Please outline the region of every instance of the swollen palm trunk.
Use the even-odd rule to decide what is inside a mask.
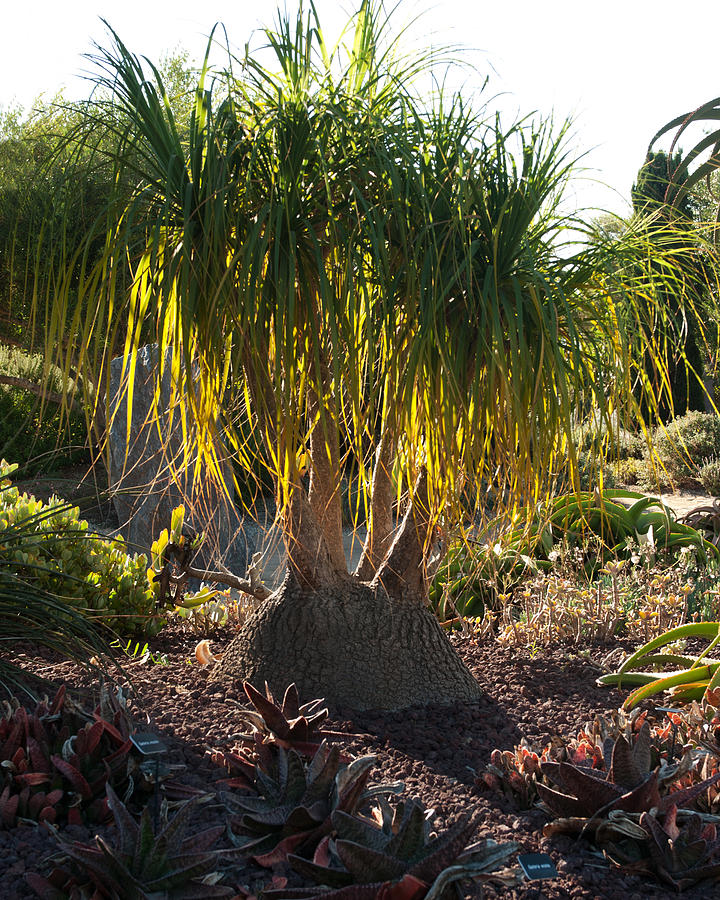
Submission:
[[[294,680],[301,696],[322,696],[331,707],[398,709],[416,704],[473,701],[481,695],[480,687],[452,648],[448,638],[431,612],[419,600],[391,598],[384,589],[339,576],[336,583],[311,592],[300,590],[293,578],[287,578],[282,587],[249,619],[227,649],[212,675],[216,678],[247,680],[261,689],[266,681],[274,693],[279,694]]]

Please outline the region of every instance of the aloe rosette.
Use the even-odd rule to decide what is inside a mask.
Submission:
[[[375,809],[373,818],[336,811],[331,818],[335,837],[327,836],[318,847],[311,861],[292,854],[287,858],[297,873],[319,885],[313,888],[266,890],[267,899],[278,898],[324,897],[328,900],[369,900],[380,897],[390,900],[435,900],[444,896],[454,881],[471,878],[486,878],[490,873],[506,864],[519,847],[514,843],[500,844],[490,841],[467,845],[476,824],[474,817],[468,814],[446,831],[438,835],[431,834],[432,811],[425,810],[419,802],[400,803],[395,809],[382,802]]]
[[[47,879],[33,872],[27,876],[28,883],[43,900],[60,900],[68,896],[91,896],[100,900],[157,900],[162,897],[172,897],[184,900],[203,900],[214,897],[229,897],[235,892],[229,887],[217,884],[223,875],[212,870],[222,857],[235,857],[238,852],[231,850],[213,850],[212,846],[224,833],[224,826],[220,825],[186,837],[189,818],[197,801],[190,800],[181,806],[172,819],[167,820],[167,810],[158,832],[154,828],[149,807],[144,808],[138,824],[108,784],[107,802],[114,818],[115,830],[114,838],[108,842],[98,835],[91,844],[69,841],[56,833],[56,838],[70,865],[70,869],[56,868]]]
[[[224,792],[221,797],[230,812],[229,835],[232,841],[260,864],[270,867],[285,859],[288,852],[315,848],[320,840],[331,831],[331,814],[337,810],[353,813],[373,795],[397,791],[397,785],[368,786],[370,771],[376,760],[374,756],[358,757],[346,766],[337,747],[329,748],[324,740],[307,764],[296,750],[258,744],[261,750],[260,761],[255,765],[253,783],[249,785],[258,793],[253,795]]]
[[[596,490],[588,492],[573,492],[560,496],[538,509],[529,525],[518,526],[503,537],[503,546],[510,550],[528,555],[538,563],[538,558],[546,557],[558,541],[567,536],[584,537],[593,534],[602,540],[608,557],[622,557],[628,555],[628,542],[650,543],[652,550],[674,552],[685,547],[695,549],[701,559],[720,559],[720,551],[696,529],[675,519],[674,512],[657,498],[632,491],[616,489]]]

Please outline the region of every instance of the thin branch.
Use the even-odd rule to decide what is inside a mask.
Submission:
[[[229,572],[220,572],[197,569],[189,565],[185,570],[187,577],[196,579],[225,585],[253,596],[260,600],[266,599],[273,593],[261,582],[257,582],[253,578],[249,581],[238,577]],[[172,579],[174,584],[179,579]]]

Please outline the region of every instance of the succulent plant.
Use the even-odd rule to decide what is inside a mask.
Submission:
[[[248,727],[249,731],[233,734],[227,741],[233,745],[230,750],[215,750],[211,756],[215,763],[226,768],[232,777],[225,782],[228,787],[255,789],[255,767],[257,763],[263,771],[269,771],[275,764],[273,753],[277,748],[291,749],[304,758],[311,758],[316,754],[322,742],[328,738],[348,736],[322,727],[329,716],[327,708],[323,708],[324,700],[317,699],[300,706],[297,689],[294,683],[287,688],[281,705],[276,703],[267,684],[264,695],[255,689],[248,681],[242,685],[253,708],[242,707],[238,712],[239,721]],[[351,758],[341,753],[340,761],[346,763]]]
[[[679,892],[705,879],[720,880],[720,840],[715,822],[700,814],[681,809],[672,803],[663,811],[646,811],[639,815],[619,812],[613,813],[597,831],[595,839],[610,860],[638,874],[656,875]]]
[[[558,789],[550,788],[541,782],[537,783],[538,795],[555,816],[574,819],[590,819],[614,809],[637,812],[652,808],[660,802],[657,771],[648,771],[649,761],[649,746],[642,745],[631,748],[625,738],[620,735],[613,746],[610,767],[604,771],[565,762],[546,762],[541,765],[542,774],[555,784]]]
[[[562,831],[593,831],[612,810],[639,813],[655,808],[664,813],[671,804],[689,804],[720,779],[720,773],[685,787],[678,787],[684,776],[693,771],[697,760],[687,751],[677,763],[663,760],[659,765],[653,765],[651,732],[649,724],[645,721],[632,744],[624,735],[605,741],[603,770],[565,762],[543,762],[540,767],[542,774],[559,789],[551,788],[541,782],[537,783],[538,795],[554,815],[563,817],[545,828],[546,834]]]
[[[682,824],[678,824],[678,808],[672,803],[664,814],[662,824],[656,816],[646,812],[640,818],[640,825],[648,834],[648,850],[653,869],[666,881],[679,891],[707,878],[720,879],[720,842],[715,824],[711,823],[705,824],[699,815],[688,815]]]
[[[537,801],[537,777],[540,773],[540,763],[547,758],[547,749],[540,755],[532,751],[524,742],[512,751],[493,750],[488,766],[478,779],[478,784],[482,787],[500,790],[521,809],[530,809]]]
[[[221,797],[233,815],[230,820],[230,836],[235,844],[249,852],[259,864],[270,866],[284,859],[291,850],[304,850],[311,852],[324,835],[331,833],[331,815],[336,809],[352,814],[371,796],[396,790],[395,784],[367,788],[371,768],[375,761],[374,755],[357,758],[348,765],[342,763],[339,750],[323,742],[310,762],[305,764],[297,752],[279,747],[271,752],[265,747],[263,764],[257,763],[255,770],[256,796],[224,792]]]
[[[116,838],[112,845],[97,835],[93,844],[68,841],[55,833],[60,846],[71,865],[71,869],[56,868],[47,879],[33,872],[27,876],[28,883],[43,900],[61,900],[68,896],[91,896],[97,900],[157,900],[161,897],[172,897],[178,900],[202,900],[206,898],[230,896],[234,893],[231,888],[216,884],[222,876],[212,870],[219,857],[237,855],[231,850],[210,850],[212,846],[225,830],[222,825],[185,837],[189,817],[195,804],[192,800],[184,804],[168,822],[167,814],[160,830],[156,834],[148,806],[144,809],[138,824],[108,784],[107,801],[115,822]]]
[[[490,762],[479,776],[476,782],[480,788],[488,788],[501,791],[520,809],[530,809],[538,799],[537,783],[543,780],[542,764],[563,762],[580,767],[602,770],[606,767],[603,747],[610,747],[619,736],[623,735],[632,744],[645,721],[648,713],[636,710],[628,717],[622,712],[611,712],[606,716],[596,715],[592,722],[585,723],[575,737],[568,740],[555,739],[536,753],[524,738],[512,751],[495,749],[491,752]],[[666,746],[655,731],[653,735],[651,750],[652,766],[659,764],[661,749]]]
[[[51,497],[47,503],[20,491],[6,482],[0,491],[0,556],[11,564],[22,582],[50,595],[62,598],[62,602],[83,614],[90,610],[95,621],[100,620],[118,633],[140,633],[150,636],[156,635],[166,622],[158,614],[154,593],[147,577],[147,561],[145,555],[129,554],[122,538],[108,540],[94,533],[86,521],[81,519],[79,509],[56,497]],[[10,473],[11,469],[3,460],[0,464],[0,478]]]
[[[566,742],[555,740],[536,755],[525,743],[510,751],[493,751],[490,764],[478,780],[481,784],[501,790],[517,802],[528,805],[534,797],[541,799],[556,818],[544,827],[544,836],[560,833],[580,833],[593,839],[613,862],[639,872],[656,875],[679,890],[705,878],[720,878],[720,842],[715,831],[715,813],[720,805],[720,743],[718,737],[720,691],[711,691],[701,704],[694,702],[681,710],[666,710],[663,721],[653,721],[647,710],[615,711],[585,724],[576,738]],[[701,812],[683,808],[694,804]]]
[[[634,687],[623,704],[624,710],[631,710],[643,701],[663,691],[671,692],[673,704],[702,700],[720,686],[720,659],[709,655],[717,646],[720,641],[720,624],[716,622],[691,622],[668,630],[652,639],[626,658],[616,672],[603,675],[596,680],[600,686]],[[693,641],[697,639],[708,641],[708,645],[697,655],[675,652],[674,647],[680,642]],[[672,671],[656,671],[671,666]],[[641,665],[645,670],[639,672]]]
[[[325,700],[319,699],[300,705],[298,692],[294,682],[286,689],[281,705],[277,704],[267,684],[264,695],[246,681],[243,687],[253,709],[243,708],[238,711],[240,722],[249,727],[250,732],[233,735],[233,740],[252,747],[259,738],[262,743],[273,743],[286,749],[293,749],[301,755],[310,757],[314,755],[323,740],[340,735],[323,727],[329,715],[328,709],[323,706]]]
[[[493,841],[467,847],[468,840],[475,827],[475,819],[468,814],[442,835],[433,837],[430,832],[432,812],[425,810],[419,802],[400,803],[394,810],[383,799],[374,809],[372,819],[338,810],[331,815],[335,837],[326,836],[317,848],[312,861],[291,854],[287,858],[296,872],[304,877],[331,888],[285,889],[264,891],[266,898],[321,897],[355,900],[383,897],[387,900],[416,900],[443,897],[451,882],[470,877],[481,877],[507,860],[517,849],[517,844],[496,845]]]
[[[41,700],[30,713],[16,701],[4,703],[0,726],[0,827],[13,827],[19,819],[76,824],[86,821],[103,822],[109,814],[105,796],[106,783],[124,787],[129,783],[130,722],[120,704],[109,700],[107,693],[101,706],[90,717],[68,699],[63,685],[52,702]]]

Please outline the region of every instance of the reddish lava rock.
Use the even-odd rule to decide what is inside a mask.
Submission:
[[[417,797],[436,810],[438,828],[470,809],[478,810],[477,839],[516,840],[525,852],[548,852],[559,870],[559,879],[525,884],[514,889],[472,887],[466,897],[547,898],[675,898],[659,884],[613,869],[591,844],[565,837],[543,838],[541,831],[546,818],[540,809],[519,813],[501,795],[476,788],[475,781],[495,748],[510,749],[524,737],[539,749],[554,736],[574,736],[594,714],[619,707],[624,695],[595,685],[598,670],[592,661],[593,652],[600,659],[608,650],[602,647],[581,658],[563,647],[532,653],[454,636],[452,641],[485,692],[479,701],[448,706],[419,707],[398,712],[335,710],[331,728],[348,733],[347,749],[356,754],[377,753],[376,781],[404,780],[406,796]],[[137,693],[130,707],[139,730],[157,730],[170,750],[166,761],[179,768],[173,779],[190,787],[212,790],[225,773],[209,761],[208,748],[220,746],[237,730],[235,699],[244,697],[239,685],[210,682],[207,670],[199,669],[192,654],[197,638],[173,626],[152,641],[152,650],[168,655],[168,665],[123,660]],[[23,879],[25,871],[43,868],[43,859],[55,851],[55,843],[43,829],[28,826],[0,832],[4,900],[18,900],[35,896]],[[95,682],[77,666],[28,649],[12,657],[30,672],[92,693]],[[237,864],[227,869],[225,884],[255,886],[272,875],[253,866]],[[222,822],[222,810],[212,804],[203,806],[196,816],[198,830]],[[91,830],[76,826],[65,829],[66,836],[88,841]],[[219,654],[233,633],[216,633],[211,646]],[[707,897],[712,888],[702,885],[682,895],[693,900]]]

